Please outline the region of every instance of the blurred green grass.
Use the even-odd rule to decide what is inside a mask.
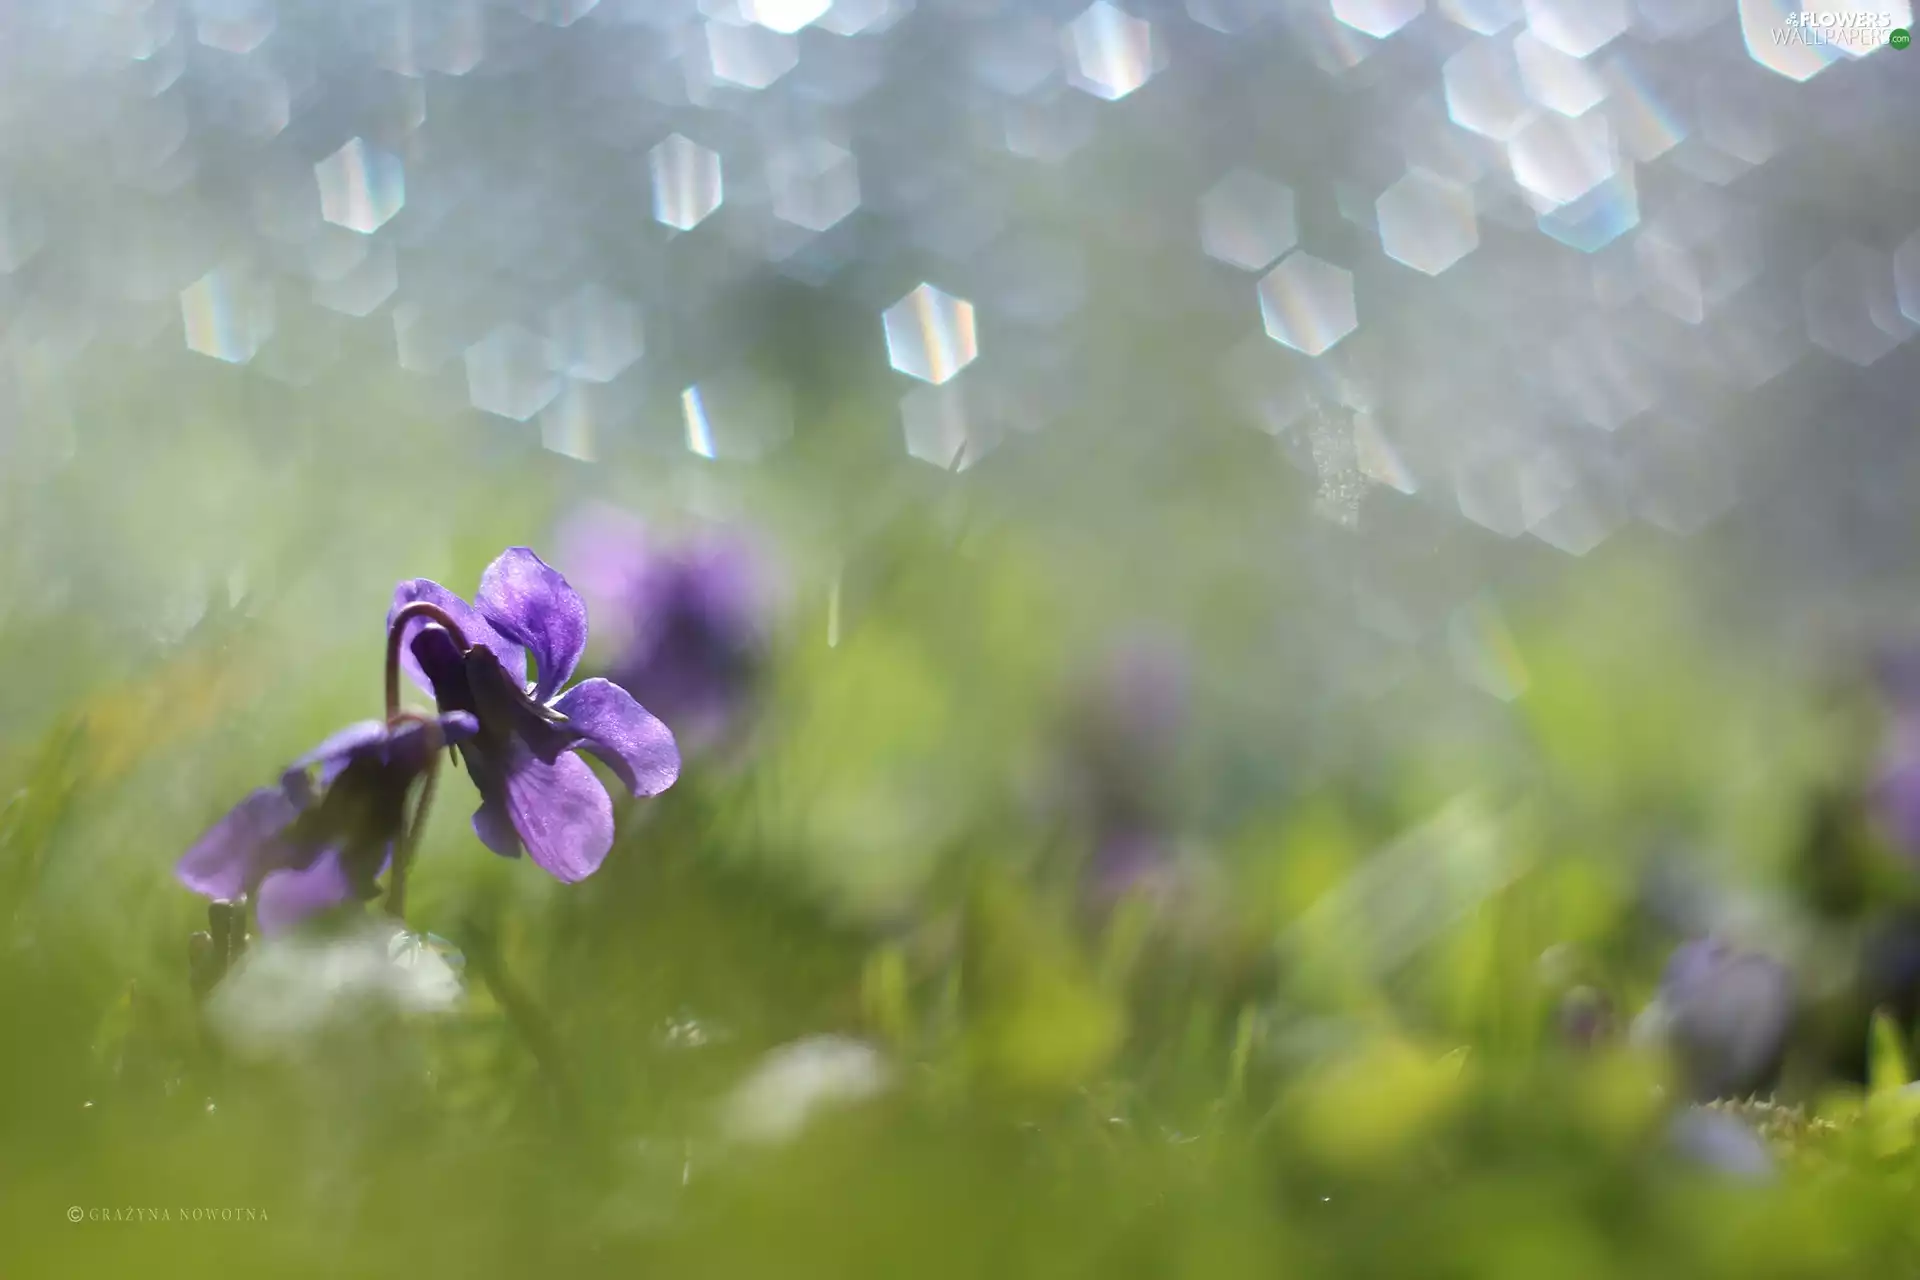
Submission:
[[[1626,1049],[1578,1056],[1550,1034],[1563,979],[1543,979],[1540,956],[1558,947],[1629,1013],[1649,993],[1670,942],[1638,910],[1643,874],[1663,859],[1758,893],[1786,883],[1810,792],[1855,768],[1865,723],[1810,685],[1755,666],[1690,600],[1686,577],[1660,547],[1623,538],[1580,574],[1501,611],[1495,659],[1523,691],[1468,710],[1417,684],[1326,724],[1288,701],[1314,682],[1312,651],[1255,630],[1235,581],[1272,583],[1265,563],[1203,581],[1171,572],[1182,555],[1214,565],[1234,514],[1171,500],[1165,562],[1141,563],[969,507],[914,480],[840,521],[809,518],[748,478],[754,510],[794,548],[802,588],[747,766],[689,770],[664,798],[622,811],[620,845],[600,875],[566,888],[474,844],[464,779],[443,788],[413,885],[413,924],[465,950],[471,996],[454,1015],[362,1024],[263,1064],[220,1050],[187,991],[186,944],[205,908],[172,880],[172,860],[215,815],[337,724],[376,712],[381,621],[393,581],[421,574],[465,591],[501,545],[541,542],[558,507],[594,487],[570,464],[427,417],[398,382],[319,408],[211,382],[173,388],[205,417],[162,440],[110,399],[74,466],[42,488],[10,490],[7,529],[40,556],[8,559],[0,777],[0,1274],[614,1274],[1635,1277],[1907,1275],[1920,1266],[1911,1130],[1774,1124],[1780,1175],[1748,1184],[1674,1158],[1659,1063]],[[1090,910],[1078,890],[1087,833],[1037,814],[1021,790],[1057,749],[1067,696],[1106,636],[1143,614],[1182,621],[1210,675],[1179,780],[1210,871],[1180,910]],[[883,1097],[817,1118],[793,1143],[761,1148],[728,1139],[718,1118],[730,1092],[774,1047],[825,1033],[873,1041],[894,1070]],[[236,1210],[251,1221],[67,1221],[69,1209]],[[646,505],[681,497],[667,479],[620,482],[615,495]],[[195,593],[207,606],[189,629],[149,625]],[[843,617],[828,646],[829,580]]]

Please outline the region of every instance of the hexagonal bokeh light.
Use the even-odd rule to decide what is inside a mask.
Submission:
[[[1555,113],[1540,116],[1523,127],[1507,145],[1514,181],[1538,202],[1536,208],[1542,213],[1579,200],[1619,173],[1620,160],[1615,136],[1604,115],[1591,114],[1573,120]]]
[[[470,401],[477,410],[518,421],[529,421],[555,399],[561,391],[561,380],[555,369],[556,359],[551,343],[517,323],[501,325],[465,351],[465,365]]]
[[[356,137],[314,166],[324,220],[364,234],[373,233],[400,211],[405,201],[404,166],[399,158]]]
[[[831,6],[814,24],[818,29],[842,36],[886,34],[904,17],[913,10],[915,0],[834,0]]]
[[[778,33],[791,35],[817,22],[834,7],[833,0],[739,0],[738,6],[741,16],[748,21]]]
[[[360,254],[337,269],[324,272],[316,271],[313,286],[313,300],[322,307],[355,318],[368,316],[393,296],[399,286],[397,260],[393,246],[378,240],[359,242]]]
[[[1498,34],[1522,20],[1524,12],[1521,0],[1435,0],[1436,11],[1448,20],[1470,31],[1483,36]]]
[[[1123,98],[1142,87],[1153,74],[1154,47],[1151,24],[1106,0],[1096,0],[1068,24],[1063,33],[1069,68],[1069,82],[1082,91],[1109,101]]]
[[[739,89],[754,91],[766,89],[784,77],[798,65],[798,43],[794,35],[761,25],[740,25],[715,19],[704,24],[709,68],[715,80]]]
[[[1455,124],[1499,143],[1515,137],[1537,115],[1537,109],[1527,96],[1511,39],[1490,37],[1477,40],[1446,59],[1441,72],[1449,115]]]
[[[1573,58],[1584,58],[1598,51],[1626,32],[1632,18],[1631,0],[1524,0],[1528,31],[1544,43]]]
[[[1332,0],[1331,13],[1335,19],[1363,34],[1380,39],[1393,35],[1419,16],[1426,9],[1426,0]]]
[[[660,224],[685,232],[696,227],[720,207],[724,195],[721,158],[717,153],[677,133],[669,136],[654,147],[649,155],[654,217]]]
[[[1902,312],[1893,257],[1853,241],[1842,240],[1806,271],[1802,288],[1808,338],[1817,346],[1843,360],[1862,367],[1876,363],[1915,334],[1915,325]]]
[[[639,309],[597,283],[580,288],[553,309],[549,317],[548,332],[559,365],[569,377],[592,383],[612,382],[637,361],[645,349]]]
[[[882,313],[889,361],[896,370],[934,385],[946,382],[976,360],[978,353],[973,305],[967,300],[949,295],[931,284],[923,283]]]
[[[737,369],[686,387],[681,394],[681,407],[687,450],[697,456],[721,462],[749,463],[759,461],[788,440],[793,432],[792,396],[785,386],[744,369]]]
[[[1388,256],[1426,274],[1437,275],[1462,259],[1480,243],[1472,189],[1423,170],[1410,170],[1383,193],[1376,202],[1376,214],[1383,250]]]
[[[1358,322],[1352,274],[1301,250],[1288,255],[1258,283],[1257,292],[1265,331],[1273,340],[1309,356],[1323,355],[1356,329]]]
[[[822,138],[811,138],[779,152],[769,161],[768,176],[773,216],[798,228],[821,233],[843,221],[859,206],[861,195],[857,163],[850,152]]]
[[[962,383],[917,386],[903,397],[899,405],[906,448],[909,456],[947,471],[969,470],[989,451],[992,441],[978,415],[970,405]]]
[[[228,267],[209,272],[180,294],[180,306],[187,348],[230,364],[243,364],[251,360],[271,336],[275,326],[272,294],[248,273]]]
[[[277,25],[276,6],[269,0],[204,0],[192,7],[195,40],[207,47],[238,55],[251,54],[260,47],[275,30]]]
[[[675,463],[709,480],[766,453],[793,423],[792,389],[759,377],[761,328],[820,307],[856,316],[853,339],[900,371],[893,447],[930,466],[970,468],[1010,431],[1071,422],[1076,396],[1156,412],[1153,390],[1218,376],[1220,324],[1244,323],[1233,401],[1247,425],[1297,445],[1332,514],[1369,486],[1457,486],[1462,520],[1576,551],[1629,518],[1680,532],[1729,500],[1725,488],[1673,476],[1720,464],[1710,425],[1752,412],[1738,400],[1813,365],[1836,382],[1909,356],[1920,325],[1920,218],[1896,200],[1914,185],[1896,145],[1871,182],[1819,193],[1848,215],[1829,224],[1797,216],[1787,191],[1838,172],[1803,159],[1851,131],[1881,147],[1914,53],[1879,55],[1888,23],[1911,25],[1911,0],[1061,0],[442,0],[294,10],[278,0],[16,0],[49,21],[0,22],[0,114],[28,145],[0,154],[0,395],[25,365],[46,379],[105,350],[180,349],[316,394],[373,351],[449,402],[538,427],[516,437],[597,468],[672,438]],[[1519,351],[1535,376],[1488,388],[1488,370]],[[994,362],[961,378],[979,356],[976,308],[993,316]],[[1555,438],[1570,423],[1612,435],[1594,452]],[[1684,424],[1685,445],[1637,440],[1650,422]],[[1056,465],[1037,447],[1019,465]]]
[[[1236,168],[1202,195],[1199,205],[1201,247],[1208,256],[1250,272],[1264,269],[1297,244],[1297,232],[1294,194],[1287,186],[1250,170]]]
[[[1529,31],[1522,31],[1514,37],[1512,47],[1522,86],[1529,98],[1540,106],[1570,117],[1583,115],[1606,99],[1610,90],[1607,82],[1594,66],[1583,60],[1569,55],[1540,40]]]
[[[1920,229],[1903,241],[1895,252],[1893,262],[1895,274],[1896,300],[1903,315],[1909,323],[1920,327]]]

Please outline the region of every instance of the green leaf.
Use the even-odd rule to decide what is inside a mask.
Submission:
[[[1041,914],[1014,883],[984,874],[970,899],[963,940],[963,986],[972,1062],[985,1076],[1020,1091],[1047,1092],[1069,1089],[1107,1065],[1124,1037],[1125,1019],[1118,1005],[1101,986],[1061,926]]]
[[[1902,1035],[1895,1021],[1882,1009],[1873,1015],[1869,1038],[1869,1076],[1870,1094],[1879,1097],[1898,1092],[1911,1081],[1907,1052]]]
[[[1869,1091],[1866,1106],[1870,1142],[1875,1154],[1884,1157],[1896,1155],[1909,1149],[1914,1143],[1916,1122],[1920,1122],[1920,1092],[1909,1087],[1909,1067],[1903,1038],[1894,1020],[1884,1011],[1876,1011],[1872,1021],[1869,1039]]]
[[[869,956],[862,975],[862,1000],[865,1013],[872,1027],[895,1046],[905,1045],[910,1038],[912,1018],[906,957],[899,947],[886,945]]]

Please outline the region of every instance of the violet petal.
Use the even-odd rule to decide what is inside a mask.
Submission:
[[[330,784],[356,753],[384,740],[388,728],[383,721],[370,719],[350,725],[332,734],[316,747],[294,761],[286,771],[291,774],[319,766],[319,784],[323,787]]]
[[[545,703],[571,676],[586,646],[587,620],[585,604],[563,576],[526,547],[514,547],[504,552],[483,573],[475,604],[493,626],[532,653],[535,666],[534,700]]]
[[[323,850],[305,869],[283,869],[271,873],[262,880],[255,898],[255,914],[262,936],[269,936],[286,932],[307,918],[358,900],[337,848]]]
[[[503,857],[519,857],[522,852],[521,842],[502,794],[486,798],[472,816],[472,827],[476,835],[489,850]]]
[[[581,682],[555,701],[554,710],[567,717],[568,727],[582,735],[581,747],[607,763],[635,797],[655,796],[669,788],[679,776],[681,760],[674,736],[667,726],[644,708],[625,689],[605,679],[596,678]]]
[[[611,801],[602,783],[579,756],[564,752],[551,764],[540,761],[529,752],[521,751],[505,773],[506,806],[514,826],[532,859],[560,881],[572,883],[583,879],[598,868],[613,844],[614,830]]]
[[[251,879],[276,860],[276,846],[287,827],[299,816],[293,802],[281,788],[262,788],[251,793],[210,829],[180,858],[175,872],[182,883],[195,892],[214,899],[234,900],[247,890]]]

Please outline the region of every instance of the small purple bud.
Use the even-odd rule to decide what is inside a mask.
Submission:
[[[1613,1038],[1617,1026],[1613,1003],[1603,992],[1588,986],[1578,986],[1567,992],[1561,999],[1558,1010],[1559,1033],[1564,1044],[1578,1050],[1590,1050]]]
[[[1144,830],[1122,830],[1109,833],[1094,847],[1091,890],[1098,901],[1109,903],[1137,894],[1158,898],[1165,895],[1174,863],[1173,851],[1168,840],[1155,832]]]

